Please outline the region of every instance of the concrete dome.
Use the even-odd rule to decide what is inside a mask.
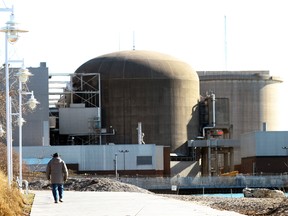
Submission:
[[[88,61],[78,68],[75,72],[83,72],[87,73],[94,72],[101,74],[101,78],[106,79],[114,79],[141,78],[160,79],[167,78],[174,79],[172,78],[181,79],[192,79],[198,81],[198,76],[196,72],[186,63],[180,60],[168,55],[156,52],[148,51],[128,51],[116,52],[97,57]]]
[[[99,73],[101,77],[102,109],[102,127],[107,127],[112,126],[117,132],[114,137],[107,137],[107,142],[112,142],[124,144],[137,143],[137,132],[136,130],[138,122],[142,122],[142,128],[145,135],[144,139],[145,143],[152,143],[160,145],[170,146],[172,151],[177,152],[185,152],[185,144],[188,139],[191,139],[198,134],[198,114],[194,113],[199,97],[199,79],[197,73],[192,69],[190,65],[180,60],[168,55],[149,51],[122,51],[104,55],[90,60],[80,66],[75,73]]]

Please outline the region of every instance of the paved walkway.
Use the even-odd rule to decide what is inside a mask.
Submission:
[[[188,202],[173,199],[150,194],[129,192],[84,192],[64,191],[64,202],[55,204],[52,195],[52,191],[32,191],[35,195],[34,202],[30,216],[78,216],[82,215],[89,216],[147,216],[179,216],[184,215],[203,216],[207,215],[228,216],[239,216],[242,215],[234,212],[216,210],[209,207],[199,205]]]

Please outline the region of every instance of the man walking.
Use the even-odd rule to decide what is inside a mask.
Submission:
[[[55,203],[58,203],[58,197],[60,202],[63,202],[63,198],[64,182],[67,180],[68,176],[68,172],[67,167],[64,161],[61,159],[59,154],[57,153],[56,153],[51,156],[53,157],[49,162],[46,169],[46,175],[48,180],[51,180],[52,187],[52,191]]]

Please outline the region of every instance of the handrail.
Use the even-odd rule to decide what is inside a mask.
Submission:
[[[279,188],[283,188],[288,187],[288,175],[260,176],[246,176],[241,174],[233,177],[231,176],[219,176],[197,177],[150,177],[140,177],[130,178],[120,177],[120,181],[127,183],[132,184],[145,189],[169,189],[173,185],[179,185],[180,188],[192,189],[197,188],[237,188],[246,187]]]
[[[26,180],[22,180],[22,183],[20,183],[20,178],[19,180],[18,176],[16,181],[21,192],[22,192],[23,182],[25,186],[25,194],[28,194],[30,192],[28,190],[30,189],[28,188],[29,182]]]

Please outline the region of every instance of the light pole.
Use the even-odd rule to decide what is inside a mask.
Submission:
[[[7,129],[6,137],[7,155],[7,169],[8,183],[10,187],[11,181],[11,162],[10,155],[11,150],[10,143],[10,129],[9,131],[8,126],[10,123],[10,108],[9,95],[9,91],[7,91],[7,86],[9,86],[9,74],[7,70],[6,69],[7,65],[8,53],[7,54],[8,47],[7,43],[8,33],[6,33],[5,36],[5,76],[6,82],[5,80],[6,88],[5,96],[6,98],[6,131]],[[1,8],[0,11],[3,12],[9,12],[13,13],[13,8]],[[4,134],[4,130],[2,129],[3,130],[2,135]]]
[[[118,178],[118,165],[117,152],[115,155],[115,175],[117,181]]]
[[[28,100],[27,104],[30,108],[30,109],[34,110],[39,103],[34,97],[34,92],[24,92],[22,89],[22,85],[28,81],[30,75],[31,77],[32,75],[27,68],[26,69],[23,65],[19,70],[19,72],[15,75],[18,76],[19,84],[19,90],[18,94],[19,98],[18,104],[19,102],[18,113],[19,111],[18,116],[19,136],[19,186],[21,190],[22,188],[22,179],[23,181],[22,174],[22,160],[23,162],[22,155],[22,128],[24,122],[25,124],[25,120],[22,117],[22,95],[31,95],[30,99]]]
[[[26,32],[28,31],[18,29],[17,27],[17,23],[14,21],[14,17],[13,8],[11,10],[10,20],[7,22],[5,27],[0,30],[0,32],[4,32],[5,34],[5,75],[6,93],[5,91],[6,99],[6,129],[7,155],[7,165],[8,183],[9,187],[11,185],[13,176],[12,157],[12,132],[11,130],[12,126],[11,118],[10,120],[11,114],[10,99],[9,80],[9,76],[8,55],[8,42],[12,43],[11,44],[15,43],[18,39],[18,33],[21,32]]]
[[[286,166],[287,168],[288,166],[288,147],[287,146],[283,146],[285,147],[282,147],[282,149],[286,150],[286,155],[287,165],[284,161],[284,163]]]
[[[121,150],[118,152],[123,153],[124,159],[124,171],[125,169],[125,154],[129,152],[129,150]]]

